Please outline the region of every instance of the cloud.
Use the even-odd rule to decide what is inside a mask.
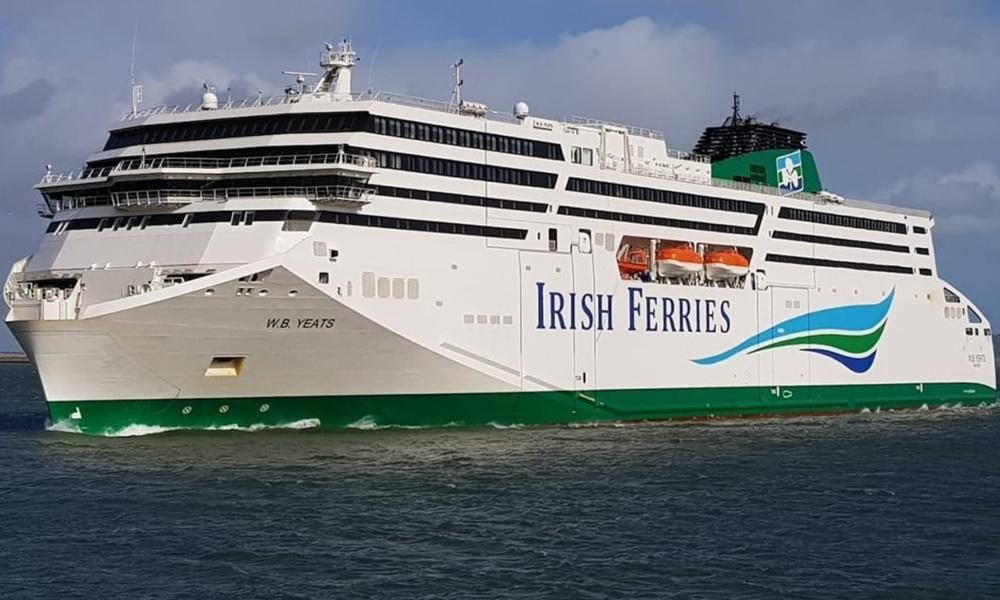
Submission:
[[[51,103],[53,96],[57,89],[55,85],[47,79],[40,77],[35,79],[19,90],[15,92],[0,95],[0,122],[9,122],[23,120],[41,114]]]
[[[935,233],[952,236],[986,234],[1000,231],[1000,171],[996,165],[982,161],[977,161],[953,171],[945,172],[935,169],[925,169],[915,174],[900,178],[878,196],[888,202],[927,209],[934,213],[936,222]]]

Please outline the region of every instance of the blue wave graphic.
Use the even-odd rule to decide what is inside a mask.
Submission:
[[[858,374],[866,372],[872,367],[875,357],[877,351],[873,350],[869,355],[861,357],[851,357],[828,349],[820,348],[803,348],[802,351],[817,353],[835,360],[853,372]]]
[[[894,288],[886,298],[877,303],[868,305],[850,305],[825,309],[801,315],[780,323],[743,341],[735,346],[721,353],[708,357],[692,360],[696,365],[712,365],[728,359],[755,346],[771,342],[777,339],[809,331],[822,330],[839,330],[847,332],[860,332],[873,329],[883,321],[890,310],[894,297]]]

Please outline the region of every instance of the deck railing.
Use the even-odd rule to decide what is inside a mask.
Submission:
[[[377,161],[372,157],[361,155],[342,153],[327,153],[323,154],[303,154],[242,157],[222,159],[206,158],[160,157],[133,159],[121,161],[114,168],[114,172],[142,170],[153,170],[169,168],[199,170],[211,170],[279,166],[322,165],[348,165],[372,168],[377,166]]]
[[[342,201],[361,202],[368,195],[375,191],[371,188],[348,186],[318,186],[316,187],[250,187],[192,190],[162,189],[114,192],[110,194],[112,205],[118,208],[180,204],[207,201],[223,202],[234,199],[259,198],[302,198],[319,203]]]
[[[167,169],[212,170],[281,166],[326,165],[346,165],[367,168],[378,167],[377,159],[368,156],[344,153],[328,153],[324,154],[304,154],[243,157],[223,159],[205,158],[163,157],[137,158],[122,160],[113,166],[60,173],[45,173],[38,185],[85,183],[89,180],[97,180],[125,172]]]

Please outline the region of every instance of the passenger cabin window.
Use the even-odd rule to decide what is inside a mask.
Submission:
[[[970,323],[975,324],[982,324],[982,319],[978,313],[970,307],[968,310],[968,318]]]
[[[922,255],[929,255],[929,248],[918,247],[915,249],[917,254]]]
[[[921,226],[913,226],[913,233],[918,234],[926,234],[927,232],[926,228]]]
[[[947,288],[943,288],[944,296],[946,302],[951,303],[960,303],[960,298],[956,293],[951,290]]]
[[[549,251],[555,252],[558,248],[558,232],[556,228],[550,228],[548,231],[548,243]]]
[[[571,149],[571,162],[584,165],[591,166],[593,163],[593,150],[590,148],[585,148],[573,146]]]

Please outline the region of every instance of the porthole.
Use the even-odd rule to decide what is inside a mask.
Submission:
[[[296,290],[292,289],[294,290],[289,290],[288,295],[290,297],[297,297],[298,293],[299,293],[298,290]]]
[[[204,295],[207,296],[212,296],[215,294],[215,290],[213,289],[207,289],[204,291]]]

